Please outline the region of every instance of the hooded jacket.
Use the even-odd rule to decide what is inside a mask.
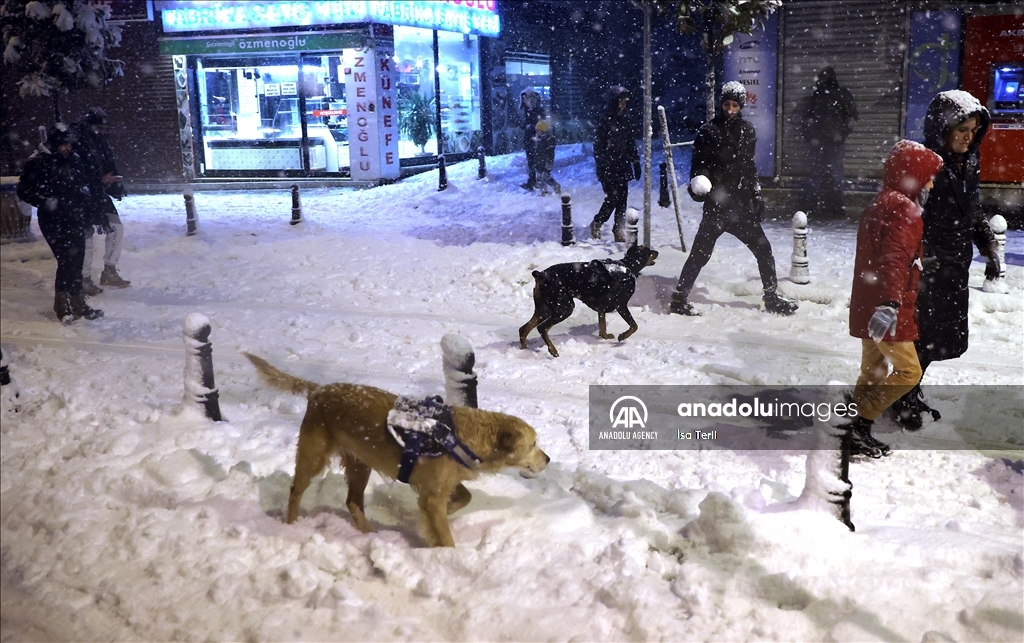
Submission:
[[[923,225],[920,206],[916,202],[923,189],[943,166],[939,155],[918,143],[902,140],[893,147],[884,163],[882,189],[862,215],[858,230],[850,306],[849,331],[854,338],[869,339],[868,322],[878,306],[889,303],[895,304],[898,310],[897,325],[894,333],[883,338],[888,342],[903,342],[916,340],[919,334],[916,311],[917,295],[921,266]]]
[[[541,104],[540,97],[532,87],[528,87],[520,92],[520,103],[519,107],[523,112],[524,124],[523,122],[524,137],[532,139],[536,133],[535,129],[538,122],[546,117],[545,111]]]
[[[73,152],[67,157],[56,151],[52,152],[42,144],[24,165],[17,187],[17,192],[19,199],[37,208],[37,214],[41,223],[57,222],[84,230],[85,222],[84,208],[89,195],[88,184],[78,155]]]
[[[106,174],[111,173],[115,175],[119,174],[111,147],[105,137],[93,131],[91,123],[87,119],[73,126],[77,138],[74,149],[81,159],[84,172],[90,188],[90,197],[87,209],[88,224],[108,224],[108,211],[114,207],[107,193],[101,178]]]
[[[598,179],[602,182],[627,182],[633,178],[632,164],[640,162],[637,148],[635,135],[631,124],[625,112],[620,112],[618,105],[622,98],[631,98],[627,89],[617,85],[610,91],[605,111],[597,125],[594,143],[594,154]]]
[[[751,215],[750,201],[761,193],[755,161],[756,129],[738,113],[733,118],[729,119],[721,108],[713,120],[700,128],[694,143],[690,179],[702,175],[707,177],[712,185],[712,190],[704,200],[704,213],[727,209],[739,211],[733,214]]]
[[[921,336],[919,355],[927,362],[958,357],[968,349],[969,268],[974,254],[971,242],[980,250],[986,250],[995,238],[981,210],[979,149],[990,125],[989,111],[975,98],[963,90],[940,92],[929,105],[924,124],[925,145],[943,158],[944,166],[937,176],[923,213],[925,251],[930,260],[923,278],[919,309]],[[951,130],[972,117],[978,118],[979,129],[965,153],[959,155],[947,147],[946,142]]]
[[[844,142],[852,131],[852,122],[859,118],[852,94],[840,85],[833,67],[825,67],[818,75],[815,90],[809,98],[804,115],[804,136],[806,140],[817,144],[836,145]]]

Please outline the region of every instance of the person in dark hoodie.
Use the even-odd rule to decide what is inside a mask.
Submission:
[[[75,140],[73,132],[63,123],[58,122],[48,132],[46,141],[27,161],[22,171],[17,188],[18,198],[36,207],[40,231],[50,247],[57,262],[54,308],[58,320],[68,323],[80,317],[95,319],[102,316],[103,312],[88,306],[82,288],[82,271],[85,240],[86,215],[85,211],[89,194],[88,181],[79,157],[73,151]]]
[[[630,180],[639,180],[641,175],[639,154],[637,149],[635,134],[626,113],[631,94],[624,86],[613,86],[610,90],[606,108],[596,127],[594,145],[594,154],[597,176],[606,197],[590,226],[592,239],[601,239],[601,227],[614,215],[613,230],[614,239],[618,242],[625,242],[625,216],[628,194],[628,184]]]
[[[540,97],[532,87],[528,87],[520,93],[520,108],[523,112],[523,143],[529,172],[527,182],[519,186],[528,190],[534,190],[537,184],[537,166],[538,162],[537,151],[536,127],[539,121],[546,117],[546,112],[541,103]]]
[[[95,106],[89,110],[81,121],[73,127],[76,137],[75,151],[81,158],[90,187],[90,195],[86,209],[87,221],[85,232],[85,251],[83,265],[83,291],[90,296],[102,293],[102,289],[94,283],[91,277],[94,233],[105,234],[104,268],[100,278],[100,285],[117,288],[127,287],[131,284],[118,274],[116,267],[123,245],[124,227],[110,197],[123,198],[124,190],[111,147],[106,137],[109,120],[104,110]]]
[[[701,314],[688,302],[690,292],[701,270],[709,260],[719,237],[727,232],[738,238],[755,255],[763,287],[763,298],[766,312],[788,316],[797,310],[797,303],[778,295],[776,269],[771,246],[761,225],[764,206],[754,158],[756,135],[753,125],[742,118],[741,111],[746,101],[746,91],[742,84],[733,80],[722,87],[721,109],[713,120],[700,128],[694,143],[689,192],[693,199],[703,203],[703,216],[688,257],[682,269],[670,307],[671,313],[693,316]]]
[[[968,348],[969,269],[974,255],[972,243],[987,260],[986,276],[999,274],[1000,268],[996,242],[980,206],[979,149],[989,126],[990,113],[973,95],[961,90],[940,92],[929,104],[924,123],[924,145],[941,156],[944,163],[942,171],[937,175],[922,215],[924,223],[925,265],[918,305],[920,336],[916,343],[918,357],[923,373],[932,362],[953,359],[963,354]],[[919,384],[893,405],[894,420],[906,429],[915,430],[922,428],[922,413],[929,412],[937,420],[939,415],[925,403]]]
[[[818,74],[815,89],[807,101],[804,113],[803,133],[810,147],[811,175],[811,197],[807,206],[812,214],[825,218],[844,218],[843,190],[845,142],[853,128],[853,122],[859,118],[852,93],[839,85],[835,70],[831,67],[826,67]]]

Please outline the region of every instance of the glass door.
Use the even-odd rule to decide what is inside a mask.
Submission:
[[[349,170],[348,115],[341,55],[309,54],[301,56],[301,87],[304,98],[304,119],[309,152],[310,168],[313,172],[335,173]]]

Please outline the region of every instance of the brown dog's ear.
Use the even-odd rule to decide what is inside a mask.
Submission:
[[[498,432],[495,449],[499,452],[504,453],[511,453],[515,451],[517,436],[515,432],[507,429],[503,429]]]

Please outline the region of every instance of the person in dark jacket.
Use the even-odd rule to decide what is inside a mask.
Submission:
[[[591,224],[591,238],[601,239],[601,228],[614,214],[613,233],[616,242],[625,242],[625,213],[627,206],[629,180],[639,180],[641,175],[639,155],[636,144],[636,138],[631,124],[626,114],[630,93],[624,86],[612,86],[606,108],[597,125],[594,143],[594,154],[597,176],[605,195],[603,204]]]
[[[918,356],[923,372],[932,362],[957,358],[968,349],[969,270],[973,257],[972,243],[987,260],[986,274],[998,275],[1000,268],[996,242],[980,206],[979,149],[990,123],[990,113],[973,95],[961,90],[940,92],[930,103],[924,122],[924,145],[942,157],[945,165],[936,178],[923,213],[926,256],[921,292],[918,302],[920,337],[916,343]],[[894,419],[906,429],[921,429],[923,412],[931,412],[935,420],[938,415],[924,401],[920,386],[916,386],[894,406]]]
[[[127,287],[131,284],[118,274],[116,267],[123,246],[124,230],[116,208],[111,199],[112,195],[120,200],[124,195],[124,190],[111,147],[106,137],[109,120],[104,110],[95,106],[88,111],[82,121],[73,127],[76,137],[75,152],[80,156],[89,182],[90,194],[86,211],[85,248],[83,267],[83,291],[89,296],[101,293],[102,289],[94,283],[91,277],[94,233],[105,234],[104,268],[100,278],[101,285],[117,288]]]
[[[940,156],[918,143],[904,140],[897,143],[886,158],[883,171],[883,188],[862,215],[859,223],[849,315],[849,333],[862,340],[862,357],[860,373],[853,396],[858,416],[851,425],[853,442],[851,453],[880,457],[889,453],[888,446],[869,435],[872,424],[890,405],[918,383],[922,373],[914,343],[918,336],[918,284],[921,277],[923,226],[919,201],[926,199],[934,177],[944,164]]]
[[[756,258],[764,292],[763,299],[767,312],[788,315],[796,312],[797,304],[778,294],[775,264],[771,246],[761,225],[764,209],[754,158],[756,135],[754,127],[742,118],[741,111],[747,97],[743,84],[733,81],[723,85],[721,107],[716,117],[699,129],[694,145],[691,167],[691,186],[687,189],[694,200],[704,203],[702,219],[673,295],[670,309],[673,313],[692,316],[701,314],[688,302],[690,292],[701,270],[709,260],[719,237],[727,231],[743,242]]]
[[[815,89],[807,101],[804,113],[803,131],[810,148],[811,174],[811,196],[808,207],[813,214],[823,218],[845,218],[842,184],[844,172],[843,163],[845,152],[845,141],[853,129],[853,122],[859,118],[852,94],[840,85],[833,67],[826,67],[818,74]]]
[[[523,142],[529,173],[527,182],[520,186],[525,189],[532,190],[537,186],[537,152],[536,127],[539,121],[546,117],[546,113],[541,103],[540,97],[532,87],[528,87],[520,93],[520,108],[523,112]]]
[[[36,207],[40,230],[51,249],[57,262],[54,309],[59,321],[70,322],[80,317],[94,319],[103,315],[102,311],[88,307],[82,288],[82,271],[84,248],[85,210],[89,196],[88,185],[80,159],[73,151],[75,140],[73,132],[63,123],[57,123],[48,132],[46,144],[41,146],[25,164],[17,188],[18,198]]]

